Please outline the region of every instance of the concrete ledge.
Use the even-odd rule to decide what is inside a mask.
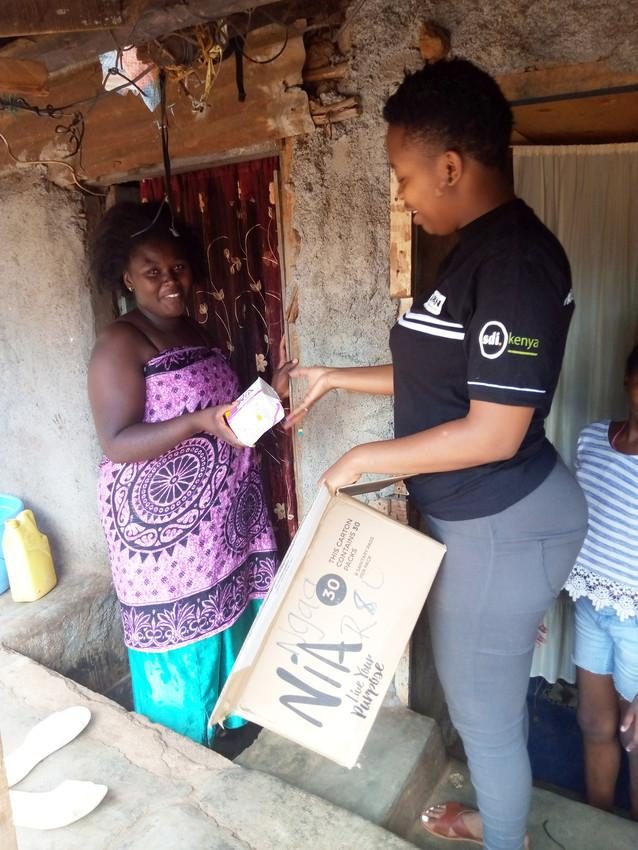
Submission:
[[[434,721],[402,707],[384,707],[380,711],[358,765],[352,770],[345,769],[266,730],[235,760],[244,766],[263,771],[353,812],[402,836],[409,833],[427,798],[432,792],[445,770],[446,756],[440,732]]]
[[[18,830],[19,850],[175,850],[306,850],[409,850],[410,845],[386,831],[334,805],[265,774],[235,765],[217,754],[139,716],[16,653],[0,649],[0,724],[5,752],[11,752],[31,726],[53,711],[78,703],[89,707],[94,717],[86,730],[74,741],[44,761],[18,786],[24,790],[46,790],[67,778],[105,782],[110,790],[103,803],[91,815],[71,826],[50,832]]]
[[[105,692],[128,673],[128,663],[121,632],[119,609],[109,575],[94,573],[62,578],[57,586],[43,598],[31,603],[14,603],[8,591],[0,596],[0,644],[22,654],[100,693]]]

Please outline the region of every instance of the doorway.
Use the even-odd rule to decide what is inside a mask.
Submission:
[[[279,160],[276,155],[175,174],[171,178],[172,204],[176,215],[187,222],[199,237],[203,251],[204,269],[197,286],[193,286],[188,307],[190,317],[204,328],[227,357],[238,375],[242,387],[246,388],[258,378],[270,383],[274,369],[279,365],[280,347],[286,333],[284,313],[285,291],[283,264],[280,257]],[[291,432],[277,426],[259,440],[257,446],[272,510],[272,520],[281,556],[285,552],[298,526],[298,519]],[[115,200],[163,201],[167,194],[164,177],[156,177],[115,187]],[[119,305],[124,311],[130,305]]]

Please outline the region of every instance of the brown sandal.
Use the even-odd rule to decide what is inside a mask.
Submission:
[[[424,828],[433,835],[448,840],[461,840],[480,845],[484,844],[482,839],[478,839],[470,833],[463,821],[464,814],[475,814],[476,810],[470,809],[457,802],[449,802],[427,808],[421,815],[421,821]],[[440,815],[428,814],[438,809],[443,809]]]

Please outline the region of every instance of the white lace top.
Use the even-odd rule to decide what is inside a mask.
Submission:
[[[589,511],[588,532],[575,566],[564,586],[574,600],[582,596],[587,596],[598,610],[609,606],[614,608],[620,620],[638,616],[638,456],[628,455],[619,452],[610,445],[608,437],[610,421],[606,420],[587,425],[580,434],[577,448],[576,475],[586,495]]]

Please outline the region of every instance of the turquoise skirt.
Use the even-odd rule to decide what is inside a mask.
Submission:
[[[184,647],[160,652],[144,652],[128,649],[131,676],[134,710],[148,718],[204,745],[211,746],[215,735],[215,727],[208,727],[208,720],[243,643],[263,600],[252,600],[246,609],[234,624],[220,633]],[[232,729],[242,727],[247,722],[242,718],[230,715],[224,723],[224,727]]]

